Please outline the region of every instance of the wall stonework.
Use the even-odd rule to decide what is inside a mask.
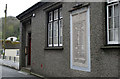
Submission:
[[[47,50],[45,49],[46,45],[46,34],[47,36],[46,29],[47,28],[46,21],[46,11],[48,11],[43,9],[49,9],[49,6],[53,3],[47,3],[42,6],[34,11],[33,13],[35,13],[35,17],[32,17],[31,20],[32,20],[31,23],[32,38],[31,45],[31,71],[38,74],[42,75],[46,77],[118,77],[118,71],[120,74],[120,63],[119,65],[120,53],[119,55],[120,50],[118,49],[102,49],[102,48],[105,44],[105,37],[106,39],[105,29],[106,25],[105,24],[105,3],[90,3],[89,8],[90,6],[90,45],[91,63],[91,72],[87,72],[76,70],[70,69],[70,12],[69,12],[76,3],[66,2],[64,3],[62,3],[63,14],[63,49],[53,50]],[[51,8],[60,4],[62,4],[60,3],[50,7]],[[22,58],[21,62],[23,60]],[[40,66],[42,65],[43,67]],[[23,32],[22,34],[24,34]],[[22,39],[24,39],[23,37]],[[21,46],[23,46],[22,44]]]

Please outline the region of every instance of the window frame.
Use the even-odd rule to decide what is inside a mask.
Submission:
[[[59,6],[59,7],[52,9],[47,12],[47,47],[51,47],[49,48],[54,47],[62,47],[63,45],[63,33],[62,36],[62,44],[60,44],[60,24],[59,24],[61,20],[63,21],[63,17],[64,16],[60,17],[60,9],[62,9],[62,6]],[[51,22],[52,26],[51,25],[52,29],[51,32],[52,30],[52,38],[51,36],[52,40],[52,44],[49,44],[49,22],[50,24],[49,19],[49,15],[50,11],[52,14],[52,18]],[[54,37],[55,39],[54,34],[54,30],[55,32],[54,28],[54,24],[56,20],[57,24],[57,29],[58,27],[57,31],[57,35],[58,39],[57,40],[57,44],[55,44]],[[55,19],[54,16],[54,14],[56,10],[58,11],[57,14],[58,18]],[[62,33],[63,31],[63,23],[62,24]],[[61,10],[61,12],[62,12],[62,11]]]
[[[107,0],[107,3],[111,3],[119,1],[120,0],[113,0],[111,1]]]
[[[117,0],[109,2],[109,0],[107,0],[107,44],[110,45],[118,45],[119,44],[119,36],[118,34],[118,40],[116,42],[115,39],[115,35],[114,37],[115,30],[115,24],[114,19],[115,21],[115,14],[114,16],[115,10],[114,6],[117,5],[118,5],[118,9],[119,8],[119,5],[117,1],[119,0]],[[109,30],[110,32],[109,26],[110,28],[109,24],[110,26],[109,19],[109,7],[112,6],[112,10],[113,8],[112,13],[111,19],[112,18],[113,19],[112,22],[112,27],[113,33],[112,31],[113,37],[113,41],[111,41],[109,40],[110,36]],[[118,15],[118,20],[119,18],[118,23],[118,28],[116,28],[118,31],[118,33],[119,35],[120,24],[119,25],[120,20],[119,22],[120,18],[119,19],[120,15],[120,12]],[[119,11],[120,10],[118,10],[118,11]]]

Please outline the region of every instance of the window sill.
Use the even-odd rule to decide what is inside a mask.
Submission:
[[[102,49],[120,49],[120,46],[104,46],[102,47],[100,48]]]
[[[45,50],[63,50],[63,47],[45,47]]]

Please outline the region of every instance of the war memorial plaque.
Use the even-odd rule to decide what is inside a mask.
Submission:
[[[79,67],[82,69],[89,68],[89,53],[88,49],[89,51],[89,45],[88,47],[89,43],[89,42],[88,38],[89,40],[88,32],[89,28],[88,27],[88,11],[89,10],[85,9],[79,12],[77,11],[72,14],[71,15],[72,24],[70,25],[72,25],[71,29],[72,27],[71,31],[72,37],[71,44],[72,42],[71,46],[72,44],[71,50],[72,48],[71,52],[72,54],[71,53],[72,57],[71,57],[72,59],[71,60],[72,66],[80,68]]]

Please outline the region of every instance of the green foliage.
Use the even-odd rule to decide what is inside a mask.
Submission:
[[[17,39],[17,41],[20,41],[20,36],[18,36]]]
[[[12,37],[10,36],[19,37],[20,31],[19,27],[20,23],[18,19],[14,17],[10,16],[8,17],[7,18],[7,24],[6,29],[5,38]],[[4,18],[2,18],[2,25],[4,28]],[[3,30],[3,29],[2,28],[2,30]]]
[[[0,32],[0,39],[2,39],[2,32]]]
[[[0,54],[4,53],[3,52],[3,50],[0,50]]]

